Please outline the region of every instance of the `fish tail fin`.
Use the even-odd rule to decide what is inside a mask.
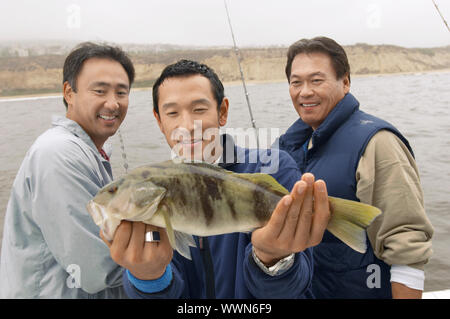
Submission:
[[[332,208],[331,219],[327,228],[330,232],[346,244],[353,249],[361,253],[365,253],[367,248],[366,235],[366,230],[367,228],[377,216],[381,214],[381,210],[373,206],[355,201],[332,197],[328,197]]]
[[[177,251],[184,257],[190,260],[192,259],[189,247],[196,247],[195,241],[191,235],[173,230],[170,218],[166,207],[162,207],[161,210],[166,226],[166,230],[168,237],[170,243],[173,249]]]

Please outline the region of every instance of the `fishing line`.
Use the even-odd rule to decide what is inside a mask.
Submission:
[[[449,26],[447,22],[443,16],[435,1],[436,0],[432,0],[433,3],[435,7],[438,12],[444,23],[447,28],[447,29],[450,33],[450,29]]]
[[[118,130],[118,134],[119,138],[121,151],[122,151],[123,167],[125,171],[125,174],[129,173],[128,172],[128,165],[127,156],[126,154],[123,140],[120,128]]]
[[[233,41],[234,46],[234,50],[238,64],[238,65],[240,72],[241,79],[243,86],[247,103],[248,108],[252,125],[253,128],[255,132],[256,139],[257,145],[257,149],[259,149],[259,137],[258,130],[256,126],[256,122],[253,116],[253,115],[250,103],[249,94],[246,87],[243,71],[240,63],[242,59],[240,52],[237,46],[233,30],[229,13],[227,5],[226,0],[224,0],[225,9],[227,14],[228,22],[230,29]]]

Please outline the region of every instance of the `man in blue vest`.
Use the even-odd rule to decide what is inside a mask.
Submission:
[[[279,140],[279,148],[292,154],[302,173],[311,172],[316,178],[325,180],[329,195],[363,202],[380,208],[383,212],[368,228],[367,233],[371,246],[364,255],[351,249],[326,230],[322,243],[314,248],[314,263],[313,292],[316,298],[421,298],[424,282],[424,265],[432,255],[431,240],[433,229],[424,211],[423,196],[413,152],[407,140],[395,127],[385,121],[359,110],[359,103],[350,92],[350,67],[344,49],[333,40],[324,36],[311,39],[302,39],[291,45],[287,54],[286,74],[289,84],[289,92],[295,109],[300,117]]]

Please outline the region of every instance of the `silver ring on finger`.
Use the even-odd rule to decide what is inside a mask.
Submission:
[[[160,242],[160,233],[157,231],[147,231],[145,234],[145,242]]]

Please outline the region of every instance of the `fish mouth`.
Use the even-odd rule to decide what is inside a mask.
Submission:
[[[87,205],[87,209],[94,221],[97,225],[100,225],[105,218],[107,218],[107,215],[105,210],[102,206],[98,204],[93,200],[90,200]]]
[[[93,200],[90,200],[87,205],[87,209],[92,218],[97,226],[99,226],[105,239],[109,241],[113,240],[114,233],[116,229],[120,223],[120,219],[115,218],[112,216],[108,216],[107,212],[104,206],[100,205]]]

